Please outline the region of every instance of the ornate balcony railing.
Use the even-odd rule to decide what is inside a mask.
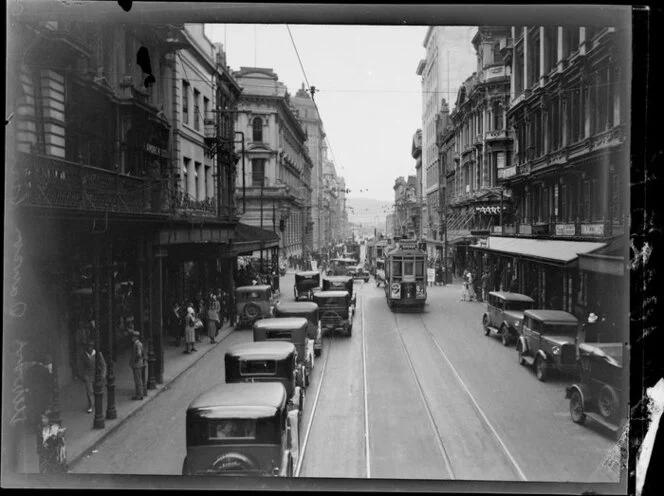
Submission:
[[[178,192],[175,197],[175,209],[181,213],[195,214],[209,216],[215,216],[217,212],[217,203],[215,197],[211,197],[201,200],[196,200],[189,195],[182,192]]]
[[[87,166],[48,156],[18,152],[16,167],[17,172],[14,187],[15,201],[20,205],[29,206],[72,209],[84,211],[96,211],[137,214],[154,213],[161,213],[161,182],[145,178],[129,176],[113,171]]]

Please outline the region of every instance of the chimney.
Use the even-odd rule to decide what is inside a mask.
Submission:
[[[226,56],[223,44],[221,43],[216,43],[214,44],[216,53],[215,52],[215,57],[217,65],[221,65],[222,67],[226,68]]]

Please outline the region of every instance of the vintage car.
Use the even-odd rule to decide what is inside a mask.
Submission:
[[[319,307],[321,326],[323,333],[339,329],[343,330],[349,338],[352,334],[353,305],[348,291],[342,291],[336,290],[334,291],[321,291],[314,294],[314,301]]]
[[[296,409],[289,408],[287,392],[283,385],[277,382],[261,383],[242,383],[220,384],[201,394],[192,401],[186,412],[186,444],[187,453],[183,463],[182,475],[198,476],[293,476],[299,455],[299,415]]]
[[[327,275],[332,276],[348,276],[357,265],[358,261],[356,259],[348,258],[334,258],[330,260],[328,269],[327,271]]]
[[[485,333],[488,336],[493,331],[499,334],[503,345],[507,346],[512,343],[515,343],[520,335],[521,324],[523,319],[523,314],[524,310],[531,309],[534,304],[534,300],[526,295],[515,293],[499,291],[493,291],[488,293],[487,298],[487,309],[483,317],[482,322]]]
[[[350,297],[353,307],[355,306],[356,298],[353,291],[353,278],[349,276],[328,276],[323,279],[322,283],[322,287],[323,291],[334,291],[336,290],[347,291]]]
[[[575,423],[582,424],[589,418],[602,425],[615,433],[619,431],[628,414],[626,402],[627,398],[628,370],[626,363],[629,356],[629,346],[622,343],[583,343],[578,346],[579,351],[580,381],[566,389],[566,396],[570,401],[570,416]]]
[[[306,387],[309,385],[309,378],[314,366],[314,350],[313,341],[308,338],[309,321],[305,318],[301,317],[279,317],[255,322],[253,328],[253,336],[254,342],[275,341],[286,341],[294,344],[297,352],[297,362],[301,369],[300,373],[302,379],[301,386]]]
[[[368,282],[370,277],[369,273],[364,266],[365,265],[360,264],[351,269],[349,275],[354,279],[361,279],[365,281],[363,282]]]
[[[320,273],[317,271],[302,271],[295,273],[294,296],[297,302],[300,298],[312,299],[314,290],[320,287]]]
[[[225,375],[226,383],[247,382],[280,382],[286,389],[289,400],[289,408],[298,410],[300,415],[304,404],[304,389],[299,385],[302,383],[301,368],[297,360],[297,352],[295,344],[281,341],[266,341],[262,342],[250,342],[233,345],[228,348],[225,355]]]
[[[524,311],[521,335],[518,339],[516,347],[519,363],[523,365],[528,364],[534,366],[537,378],[541,381],[546,381],[550,371],[554,370],[563,373],[577,373],[577,343],[579,328],[579,321],[575,316],[565,311],[555,310],[530,309]]]
[[[253,286],[243,286],[236,288],[235,292],[236,312],[237,317],[236,328],[245,327],[249,327],[258,320],[264,318],[268,318],[272,316],[273,299],[272,287],[269,285],[257,285]]]
[[[305,317],[309,322],[307,335],[309,339],[314,341],[314,357],[320,356],[323,348],[322,331],[319,316],[319,309],[317,304],[312,302],[280,302],[274,308],[274,316],[278,318],[281,317]]]

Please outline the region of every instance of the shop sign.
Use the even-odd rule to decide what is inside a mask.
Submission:
[[[604,224],[581,224],[581,235],[600,236],[604,236]]]
[[[498,178],[501,179],[507,179],[516,175],[517,170],[516,166],[513,166],[505,168],[501,169],[498,169]]]
[[[561,236],[571,236],[575,235],[576,230],[575,229],[575,224],[556,224],[556,232],[555,230],[556,235]]]
[[[148,153],[164,158],[168,158],[168,152],[165,150],[149,143],[145,143],[145,149]]]

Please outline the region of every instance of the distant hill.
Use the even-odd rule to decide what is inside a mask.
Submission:
[[[392,211],[392,206],[393,202],[389,201],[366,198],[359,198],[347,197],[346,205],[347,205],[348,218],[350,222],[379,227],[384,227],[386,215]]]

